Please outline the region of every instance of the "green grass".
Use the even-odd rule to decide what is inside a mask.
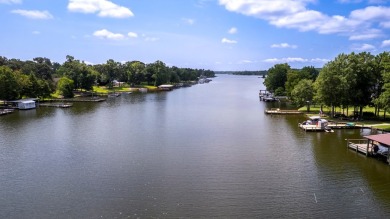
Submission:
[[[350,116],[353,115],[354,111],[354,108],[349,106],[348,111],[348,113],[346,108],[345,107],[344,112],[342,108],[336,107],[335,109],[335,113],[343,113]],[[310,108],[310,112],[308,113],[319,113],[319,112],[321,108],[319,105],[311,105]],[[363,110],[363,112],[369,112],[374,113],[375,109],[374,107],[364,107]],[[331,112],[331,108],[329,107],[323,106],[323,113],[329,114]],[[298,109],[298,110],[303,112],[307,112],[307,106],[304,106]],[[384,112],[382,109],[379,113],[379,117],[383,118]],[[386,113],[386,119],[388,114],[390,117],[390,113]]]
[[[127,92],[134,91],[134,88],[124,87],[115,87],[111,89],[107,87],[103,86],[93,86],[93,91],[99,93],[106,94],[114,92]]]
[[[390,131],[390,124],[387,124],[383,125],[375,125],[374,127],[378,129],[387,130],[385,131]]]
[[[93,90],[94,92],[103,93],[109,93],[108,89],[106,87],[100,86],[93,86]]]
[[[58,93],[56,92],[51,94],[51,98],[53,98],[57,99],[61,97],[62,96]]]

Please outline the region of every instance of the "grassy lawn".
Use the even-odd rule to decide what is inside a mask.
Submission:
[[[134,92],[138,91],[139,88],[146,88],[150,91],[156,91],[158,88],[154,86],[149,86],[143,85],[135,88],[125,87],[126,86],[120,87],[115,87],[111,89],[105,86],[93,86],[93,92],[101,94],[107,94],[115,92]],[[58,99],[62,98],[56,91],[54,94],[53,92],[49,98],[44,98],[41,100],[50,99]],[[75,97],[78,97],[76,94]]]
[[[354,111],[353,107],[348,107],[348,113],[346,107],[344,110],[341,108],[336,107],[335,109],[335,113],[342,113],[349,116],[353,115]],[[321,107],[318,105],[311,105],[310,108],[310,112],[308,113],[319,113]],[[363,107],[363,112],[365,112],[374,113],[375,109],[374,107],[365,107],[364,109]],[[330,114],[332,108],[324,106],[323,109],[323,113],[328,114]],[[305,112],[307,111],[307,107],[305,106],[298,109],[300,111]],[[384,112],[382,109],[379,113],[379,117],[383,118]],[[386,113],[386,118],[389,118],[388,115],[390,116],[390,113]]]
[[[387,130],[385,131],[390,131],[390,124],[385,124],[387,125],[375,125],[374,127],[378,129]]]
[[[111,89],[106,87],[107,86],[93,86],[93,91],[99,93],[106,94],[114,92],[129,92],[138,91],[138,88],[147,88],[149,91],[153,91],[157,90],[157,87],[153,86],[141,86],[136,88],[124,87],[115,87]]]
[[[111,88],[111,89],[104,86],[93,86],[93,91],[99,93],[106,94],[114,92],[128,92],[133,91],[132,88],[126,87],[117,87]]]

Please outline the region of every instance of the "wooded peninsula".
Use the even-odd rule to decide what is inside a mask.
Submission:
[[[54,62],[47,58],[41,57],[34,58],[33,60],[22,61],[18,59],[8,59],[0,55],[0,100],[14,100],[22,98],[47,98],[54,95],[69,98],[74,97],[74,90],[93,91],[94,86],[106,86],[112,89],[114,80],[122,82],[132,87],[147,85],[158,86],[164,84],[173,84],[197,80],[200,76],[207,77],[214,77],[215,73],[211,70],[171,67],[160,61],[148,64],[138,61],[131,61],[123,63],[109,59],[106,63],[91,65],[76,59],[72,56],[68,55],[65,62],[62,64]]]

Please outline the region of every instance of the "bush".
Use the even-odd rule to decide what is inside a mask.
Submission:
[[[275,96],[284,96],[285,95],[285,91],[284,91],[283,87],[280,87],[276,89],[275,92]]]

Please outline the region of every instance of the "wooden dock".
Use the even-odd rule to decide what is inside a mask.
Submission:
[[[47,101],[49,102],[102,102],[107,100],[104,98],[73,98],[71,99],[51,99]]]
[[[0,117],[2,115],[6,115],[14,112],[14,109],[0,109]]]
[[[372,155],[373,151],[372,146],[369,144],[367,139],[346,139],[347,141],[347,146],[348,148],[353,150],[357,152],[357,153],[361,153],[367,156]]]
[[[292,115],[296,115],[301,114],[303,113],[297,110],[281,110],[278,108],[272,108],[270,109],[266,109],[265,112],[267,114],[277,114]]]
[[[73,104],[69,103],[42,103],[38,105],[41,107],[49,107],[64,108],[69,108],[73,106]]]
[[[348,123],[339,123],[330,122],[328,123],[328,127],[329,127],[333,129],[355,129],[368,128],[361,125],[354,124]]]

